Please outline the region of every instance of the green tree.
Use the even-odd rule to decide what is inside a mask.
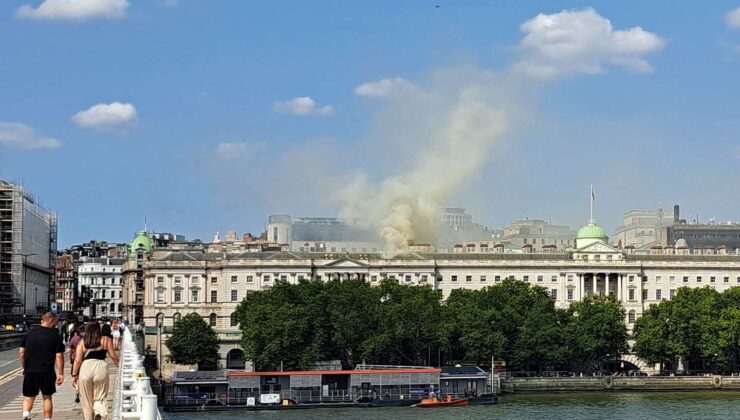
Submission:
[[[529,370],[532,366],[539,372],[546,368],[562,368],[568,361],[569,352],[568,341],[566,335],[569,319],[567,312],[555,309],[553,300],[546,296],[536,301],[529,311],[520,329],[519,334],[514,344],[512,352],[514,365]]]
[[[675,365],[677,358],[674,350],[676,347],[671,341],[674,334],[671,334],[671,329],[675,327],[670,323],[670,316],[672,309],[673,301],[664,301],[658,304],[651,305],[641,318],[637,319],[634,324],[633,335],[635,341],[634,350],[638,357],[650,364],[660,364],[661,371],[667,367]]]
[[[368,357],[377,362],[397,364],[407,364],[418,365],[427,363],[432,349],[439,345],[440,304],[440,294],[429,286],[408,286],[400,285],[396,281],[384,279],[379,286],[382,301],[379,313],[377,334],[365,341],[363,345],[363,350]]]
[[[703,367],[705,361],[710,361],[721,351],[718,345],[719,325],[718,307],[719,295],[714,289],[707,288],[692,289],[682,287],[671,301],[670,323],[671,325],[669,342],[676,357],[683,359],[687,368],[692,364]]]
[[[569,330],[569,340],[573,347],[571,356],[585,368],[589,370],[599,370],[604,363],[614,360],[627,351],[627,332],[625,324],[625,311],[621,305],[614,296],[594,296],[572,304],[570,310],[572,317]]]
[[[325,283],[304,281],[294,285],[279,281],[270,289],[250,294],[238,305],[235,314],[242,331],[241,345],[247,357],[254,362],[256,368],[262,370],[293,369],[306,369],[311,363],[331,358],[330,328],[325,307]]]
[[[378,323],[381,303],[381,289],[361,280],[349,280],[343,281],[333,280],[326,283],[324,296],[327,315],[331,328],[330,337],[333,350],[338,352],[344,368],[353,369],[358,362],[362,360],[362,346],[364,342],[377,334]]]
[[[205,364],[210,365],[216,362],[219,358],[218,351],[219,347],[216,332],[198,315],[193,313],[185,316],[175,323],[172,334],[166,341],[166,345],[170,352],[169,358],[173,363],[191,365],[196,364],[200,366]]]

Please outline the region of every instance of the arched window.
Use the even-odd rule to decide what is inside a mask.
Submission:
[[[636,317],[636,313],[634,310],[630,310],[628,314],[628,321],[631,325],[632,324],[635,322]]]
[[[238,326],[238,319],[236,314],[235,312],[231,314],[230,319],[230,325],[231,327],[235,327]]]
[[[245,366],[245,353],[240,349],[231,349],[227,354],[227,369],[234,369],[243,370]]]
[[[179,322],[181,318],[181,314],[178,312],[173,315],[173,324]]]
[[[211,328],[216,326],[217,319],[217,315],[215,313],[211,313],[209,319]]]

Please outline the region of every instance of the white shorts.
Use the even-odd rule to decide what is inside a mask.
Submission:
[[[118,330],[113,330],[112,333],[113,338],[120,338],[120,331]]]

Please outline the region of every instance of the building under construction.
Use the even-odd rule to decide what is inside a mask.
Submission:
[[[50,308],[50,304],[54,299],[54,278],[57,243],[57,215],[45,209],[21,186],[0,180],[0,322],[9,322],[35,319]]]

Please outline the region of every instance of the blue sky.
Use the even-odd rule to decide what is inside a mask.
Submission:
[[[435,75],[452,68],[504,75],[523,71],[516,79],[528,108],[515,127],[443,204],[468,207],[478,222],[499,227],[524,216],[577,226],[587,221],[589,184],[596,185],[598,221],[612,232],[625,211],[680,203],[684,212],[724,221],[740,219],[740,24],[727,14],[740,7],[738,0],[703,2],[643,1],[603,2],[446,1],[300,2],[77,0],[104,5],[81,17],[60,9],[38,9],[41,0],[6,0],[0,3],[0,177],[20,181],[60,215],[60,246],[91,240],[129,241],[148,216],[151,228],[209,240],[215,231],[261,232],[268,214],[336,215],[340,206],[311,185],[327,177],[340,184],[358,167],[373,180],[396,174],[394,150],[371,144],[395,107],[356,92],[359,85],[384,79],[403,80],[392,86],[434,86]],[[613,31],[643,30],[606,38],[574,30],[577,53],[559,58],[546,54],[547,35],[535,20],[528,31],[521,25],[539,15],[561,18],[560,25],[572,25],[583,16],[611,21]]]

